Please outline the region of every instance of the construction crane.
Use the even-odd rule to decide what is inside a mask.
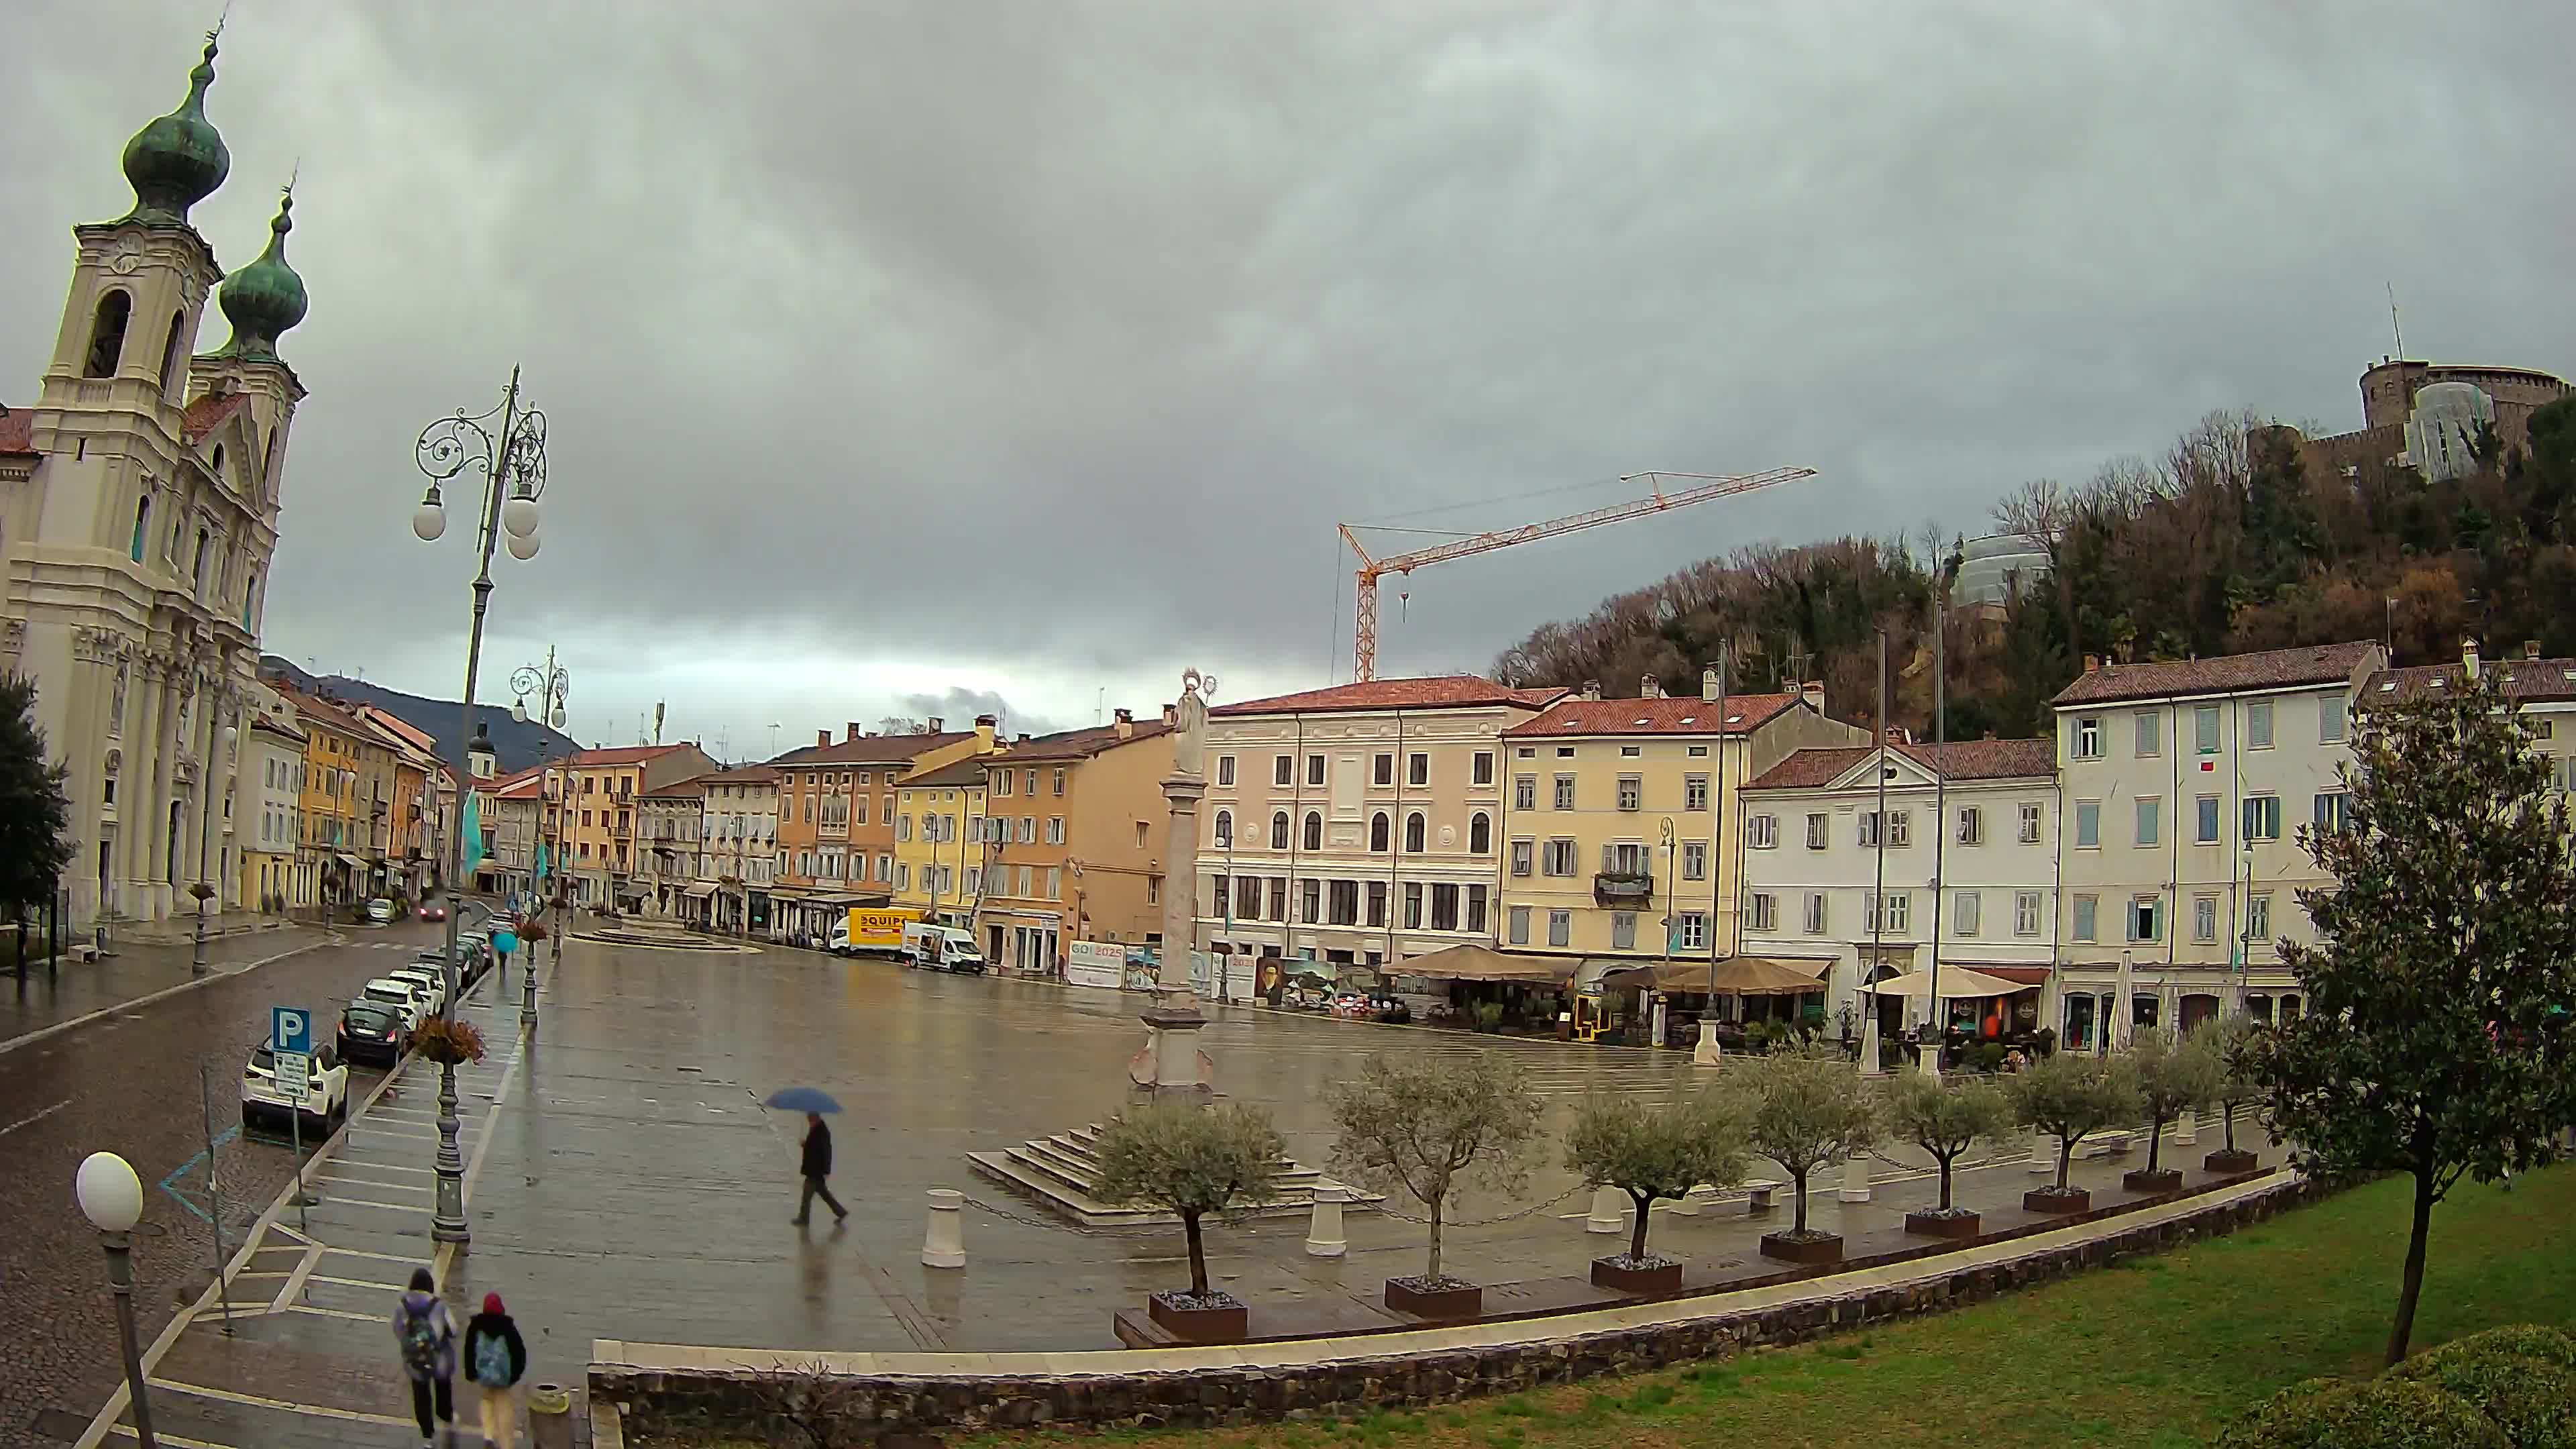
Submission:
[[[1622,476],[1621,482],[1648,480],[1655,491],[1648,497],[1514,528],[1460,537],[1405,553],[1373,558],[1354,531],[1371,525],[1339,524],[1339,532],[1361,562],[1357,570],[1354,680],[1374,679],[1379,581],[1386,574],[1408,574],[1415,569],[1514,545],[1654,514],[1814,476],[1815,468],[1787,467],[1745,476],[1652,471]],[[1666,479],[1696,480],[1698,486],[1667,492],[1662,485]]]

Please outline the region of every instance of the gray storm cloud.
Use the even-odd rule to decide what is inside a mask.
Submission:
[[[352,7],[246,0],[233,8],[210,110],[234,152],[232,181],[196,216],[228,266],[252,256],[277,183],[301,166],[294,251],[313,309],[285,349],[306,383],[267,618],[271,649],[426,693],[458,688],[469,549],[410,540],[411,438],[442,411],[489,406],[514,361],[554,425],[543,555],[496,565],[495,668],[559,647],[577,675],[575,733],[618,740],[660,699],[691,734],[762,743],[962,697],[1062,725],[1168,698],[1183,664],[1215,670],[1234,699],[1347,670],[1349,592],[1332,525],[1405,513],[1416,526],[1481,529],[1621,498],[1623,472],[1817,466],[1814,483],[1418,574],[1385,601],[1384,672],[1478,667],[1533,625],[1737,543],[1980,522],[2004,487],[2154,447],[2216,405],[2351,424],[2357,371],[2388,350],[2392,285],[2416,353],[2567,369],[2575,200],[2554,155],[2576,112],[2551,59],[2576,51],[2576,12],[2542,6],[2395,7],[1482,4]],[[21,78],[2,91],[0,401],[31,399],[59,317],[73,223],[122,213],[117,149],[181,94],[203,6],[31,7],[11,19]]]

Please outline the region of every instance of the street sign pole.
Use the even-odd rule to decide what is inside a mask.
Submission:
[[[293,1081],[293,1099],[288,1105],[295,1177],[294,1197],[298,1212],[299,1229],[308,1239],[307,1196],[304,1186],[300,1126],[307,1085],[311,1075],[310,1013],[300,1008],[272,1007],[272,1051],[274,1080],[281,1084]]]

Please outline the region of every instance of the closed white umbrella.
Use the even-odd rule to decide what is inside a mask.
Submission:
[[[2125,1050],[2130,1046],[2131,1028],[2134,1010],[2131,1000],[2133,992],[2133,964],[2131,952],[2123,951],[2120,957],[2115,984],[2115,994],[2110,1021],[2105,1024],[2103,1036],[2106,1050]]]

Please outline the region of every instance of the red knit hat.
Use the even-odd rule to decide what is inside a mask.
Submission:
[[[483,1298],[482,1311],[488,1314],[498,1315],[504,1312],[503,1301],[497,1292],[487,1292]]]

